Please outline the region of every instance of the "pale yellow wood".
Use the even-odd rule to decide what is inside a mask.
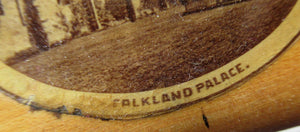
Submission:
[[[238,131],[254,131],[276,130],[285,128],[300,124],[300,71],[299,67],[300,57],[300,40],[292,46],[270,66],[251,79],[240,87],[233,90],[223,95],[207,101],[198,103],[174,112],[157,116],[127,121],[117,120],[119,121],[103,121],[98,119],[68,115],[62,115],[60,119],[51,112],[41,111],[30,111],[29,107],[19,103],[0,93],[0,131],[90,131],[209,131],[227,131],[231,130]],[[208,129],[205,125],[202,117],[203,112],[207,118],[210,128]]]

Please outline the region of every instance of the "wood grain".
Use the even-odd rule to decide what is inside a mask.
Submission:
[[[230,131],[272,131],[291,127],[300,124],[300,71],[299,67],[300,55],[300,40],[297,43],[292,46],[270,66],[261,72],[246,83],[239,87],[225,94],[210,100],[201,102],[174,112],[158,116],[126,121],[118,120],[103,121],[99,119],[69,115],[63,115],[59,118],[53,113],[45,111],[31,111],[29,107],[19,103],[0,93],[0,131],[89,131]],[[204,114],[210,127],[208,129],[203,119]]]

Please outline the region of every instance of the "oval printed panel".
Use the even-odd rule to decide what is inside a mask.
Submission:
[[[46,1],[38,0],[0,0],[0,7],[0,85],[2,92],[20,102],[38,109],[43,109],[55,112],[95,117],[106,119],[131,119],[160,114],[190,105],[225,92],[232,88],[236,87],[269,64],[294,42],[299,34],[300,24],[300,3],[296,0],[155,0],[151,1],[141,0],[53,0]]]

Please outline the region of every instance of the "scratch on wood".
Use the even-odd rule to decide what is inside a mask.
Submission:
[[[209,125],[207,117],[203,114],[203,116],[202,114],[203,120],[204,122],[206,127],[209,128]]]

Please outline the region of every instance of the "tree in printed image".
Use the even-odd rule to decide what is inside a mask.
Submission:
[[[25,8],[26,19],[25,19],[27,23],[27,28],[29,33],[29,37],[32,44],[34,45],[39,49],[44,51],[49,49],[49,47],[47,35],[44,30],[42,26],[42,22],[39,16],[39,13],[37,8],[33,5],[34,0],[24,0]]]
[[[134,8],[132,2],[132,0],[126,0],[127,9],[129,20],[130,18],[130,21],[134,22],[136,20],[136,16]]]
[[[1,1],[1,0],[0,1],[0,15],[4,15],[4,12],[3,7]]]

